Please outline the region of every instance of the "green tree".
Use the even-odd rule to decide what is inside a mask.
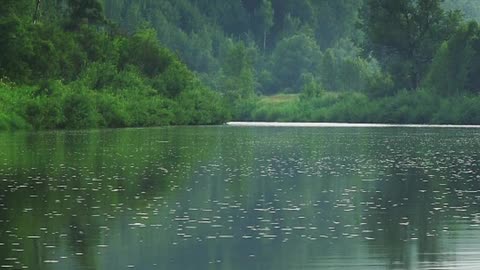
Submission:
[[[221,90],[224,94],[229,102],[233,104],[240,100],[243,100],[251,98],[255,95],[256,83],[256,79],[254,67],[255,52],[255,48],[249,47],[242,43],[232,43],[227,53],[223,58],[221,86]]]
[[[303,33],[299,33],[291,37],[286,38],[279,42],[273,53],[272,60],[272,70],[275,77],[275,82],[270,91],[274,92],[282,90],[288,90],[298,92],[302,86],[302,74],[310,73],[316,76],[320,73],[320,67],[322,58],[322,54],[318,45],[312,37]]]
[[[480,21],[480,2],[478,1],[466,0],[445,0],[442,6],[449,10],[457,10],[461,11],[464,15],[466,19]]]
[[[263,51],[265,54],[265,52],[267,45],[267,36],[271,28],[273,27],[274,23],[274,12],[271,1],[269,0],[262,0],[260,6],[258,10],[257,15],[259,17],[260,25],[260,29],[262,30],[263,34]]]
[[[159,74],[164,72],[172,62],[174,58],[173,54],[167,49],[162,47],[158,41],[156,31],[150,28],[139,31],[134,34],[132,38],[128,40],[120,58],[120,66],[124,67],[128,65],[133,65],[138,67],[142,72],[144,74],[150,77],[154,77]]]
[[[312,74],[308,73],[306,74],[302,74],[303,88],[301,94],[301,99],[305,101],[316,98],[320,97],[324,92],[323,88],[321,84]]]
[[[358,0],[354,1],[350,0],[327,0],[325,1],[309,1],[311,4],[311,8],[314,15],[311,23],[314,29],[317,40],[322,49],[333,47],[336,42],[343,38],[350,38],[352,39],[357,38],[360,33],[357,25],[359,17],[359,10],[365,0]]]
[[[448,39],[450,34],[457,26],[459,18],[453,14],[446,14],[441,7],[442,0],[406,0],[402,1],[392,0],[367,0],[363,21],[364,29],[368,39],[369,47],[374,54],[394,77],[398,88],[416,89],[426,73],[427,68],[442,41]]]
[[[424,83],[426,87],[431,87],[439,93],[443,95],[457,95],[465,91],[476,92],[480,91],[480,79],[478,75],[480,72],[480,28],[476,22],[471,22],[460,27],[449,40],[444,42],[437,52],[427,77]]]
[[[90,24],[95,25],[99,24],[104,23],[105,19],[104,20],[102,5],[96,0],[68,0],[69,16],[67,26],[68,29],[76,30],[80,28],[80,25],[85,24],[89,25]]]

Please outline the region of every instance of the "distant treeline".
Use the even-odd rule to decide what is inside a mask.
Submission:
[[[459,123],[480,124],[480,28],[474,20],[480,17],[480,4],[475,1],[437,0],[172,0],[5,0],[0,13],[0,129],[30,128],[41,129],[146,126],[181,124],[216,124],[231,120],[390,122],[415,123]],[[287,93],[299,96],[284,103],[267,102],[261,97]]]

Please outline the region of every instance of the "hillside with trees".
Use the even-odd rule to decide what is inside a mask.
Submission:
[[[188,124],[218,124],[229,120],[302,121],[480,124],[479,71],[480,44],[478,23],[480,3],[466,0],[321,0],[71,0],[7,0],[0,10],[0,52],[0,129],[31,128],[39,129],[146,126]]]
[[[0,24],[1,41],[0,52],[0,129],[59,129],[136,127],[170,125],[223,123],[229,116],[223,97],[210,89],[180,60],[178,56],[159,42],[155,30],[148,27],[138,28],[134,33],[125,34],[105,18],[102,5],[94,0],[45,1],[9,0],[2,6]]]

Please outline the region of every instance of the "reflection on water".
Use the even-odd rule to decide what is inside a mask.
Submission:
[[[0,134],[0,267],[5,269],[309,269],[480,269],[480,184],[479,163],[480,129],[362,128],[313,128],[183,127],[175,128]]]

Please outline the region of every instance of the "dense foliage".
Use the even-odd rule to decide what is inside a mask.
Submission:
[[[0,10],[0,103],[0,128],[70,128],[148,126],[176,124],[208,124],[221,123],[232,118],[237,120],[332,121],[443,123],[480,123],[477,116],[479,80],[480,28],[476,22],[466,20],[480,18],[480,5],[474,1],[440,0],[213,0],[42,0],[7,0]],[[284,102],[268,102],[278,99],[261,97],[282,94],[295,94]]]
[[[34,128],[38,129],[116,127],[135,127],[177,124],[208,124],[223,123],[229,116],[224,98],[219,94],[207,88],[197,77],[173,52],[161,45],[154,30],[150,28],[140,28],[130,35],[115,34],[115,29],[107,24],[102,12],[101,5],[96,1],[66,1],[65,6],[65,14],[59,14],[56,10],[57,19],[43,20],[44,16],[35,19],[28,10],[34,8],[33,1],[16,1],[7,1],[7,10],[2,10],[2,16],[0,20],[0,31],[2,35],[0,46],[0,105],[0,129]]]

